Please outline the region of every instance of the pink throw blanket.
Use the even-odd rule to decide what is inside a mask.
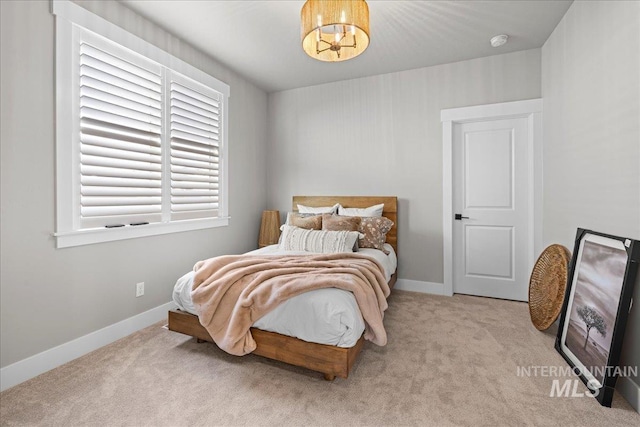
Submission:
[[[380,346],[385,345],[387,338],[383,323],[384,312],[387,308],[386,298],[390,292],[381,267],[375,260],[356,253],[340,253],[303,256],[288,256],[234,255],[217,257],[198,262],[194,267],[195,274],[192,289],[192,296],[200,321],[220,348],[233,355],[245,355],[255,350],[256,344],[250,332],[252,324],[284,301],[302,293],[316,289],[333,287],[353,292],[366,325],[365,338]]]

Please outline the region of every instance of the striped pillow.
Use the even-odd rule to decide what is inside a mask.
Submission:
[[[336,253],[353,252],[353,249],[361,234],[354,231],[337,231],[304,229],[297,227],[285,225],[282,235],[280,245],[280,250],[293,251],[302,251],[318,253]]]

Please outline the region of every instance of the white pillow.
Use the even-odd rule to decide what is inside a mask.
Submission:
[[[338,215],[345,216],[375,217],[381,217],[384,209],[384,204],[379,204],[370,207],[364,208],[345,208],[339,205],[338,210]]]
[[[302,214],[308,213],[315,214],[324,214],[322,213],[334,214],[337,212],[340,205],[336,204],[330,207],[311,207],[298,204],[298,212]]]
[[[285,225],[282,235],[279,249],[287,251],[304,251],[318,253],[337,253],[352,252],[360,236],[360,233],[353,231],[310,230],[292,226]]]

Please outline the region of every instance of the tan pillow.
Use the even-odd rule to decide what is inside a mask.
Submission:
[[[289,217],[288,225],[289,225],[305,229],[320,230],[322,229],[322,215],[317,215],[311,216],[293,213]]]
[[[326,230],[341,231],[345,230],[348,231],[358,231],[361,223],[361,217],[349,217],[327,214],[322,214],[322,230]]]
[[[382,250],[386,255],[390,252],[383,248],[386,241],[386,235],[390,230],[394,223],[386,217],[362,217],[360,227],[359,229],[360,233],[364,234],[364,238],[359,240],[359,248],[372,248]]]

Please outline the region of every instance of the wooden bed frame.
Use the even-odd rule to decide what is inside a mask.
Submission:
[[[296,338],[254,328],[250,329],[257,346],[253,353],[271,359],[323,373],[325,379],[331,381],[336,377],[347,378],[364,343],[362,336],[352,348],[345,348],[308,342]],[[391,244],[397,254],[397,197],[374,197],[362,196],[358,197],[340,196],[293,196],[293,211],[297,211],[297,204],[314,207],[331,206],[339,202],[343,207],[363,208],[378,204],[384,203],[383,215],[393,221],[394,225],[387,235],[387,243]],[[205,328],[201,325],[197,316],[178,310],[170,310],[168,314],[168,329],[198,338],[198,342],[206,341],[214,342]],[[395,285],[398,273],[394,273],[389,282],[390,289]]]

